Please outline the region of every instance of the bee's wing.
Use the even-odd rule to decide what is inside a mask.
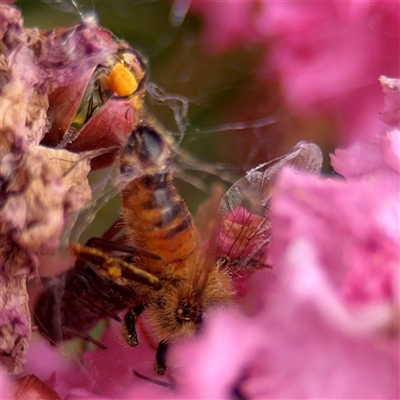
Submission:
[[[236,182],[225,194],[220,203],[220,229],[218,237],[216,253],[218,258],[231,268],[247,269],[253,269],[266,267],[265,261],[266,257],[265,251],[271,235],[271,224],[268,216],[269,210],[269,205],[278,176],[285,165],[292,165],[297,172],[301,170],[316,173],[320,171],[323,159],[321,149],[313,143],[301,141],[297,144],[289,154],[271,162],[262,164],[248,172],[245,177]]]

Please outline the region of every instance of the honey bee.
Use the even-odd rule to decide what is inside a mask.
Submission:
[[[163,137],[150,126],[141,125],[133,130],[126,145],[119,154],[119,171],[123,185],[121,192],[123,204],[122,218],[127,231],[122,240],[113,241],[103,238],[93,238],[85,246],[73,244],[70,251],[77,257],[76,266],[60,277],[59,283],[46,289],[39,298],[35,310],[35,320],[40,331],[53,343],[78,336],[105,347],[85,333],[90,328],[100,319],[109,317],[122,322],[123,335],[127,343],[133,347],[139,344],[135,327],[139,317],[145,329],[158,344],[156,355],[156,372],[162,374],[166,369],[166,352],[169,344],[182,336],[194,335],[200,331],[204,314],[213,306],[224,306],[233,303],[236,297],[232,270],[253,270],[268,267],[265,261],[265,250],[271,235],[271,228],[267,213],[269,202],[277,176],[284,165],[291,164],[297,168],[319,171],[322,158],[318,147],[309,143],[300,143],[287,155],[273,165],[265,164],[251,171],[228,190],[219,207],[219,226],[214,224],[209,235],[209,240],[204,243],[188,209],[172,182],[172,169],[171,150]]]
[[[87,69],[82,76],[77,78],[70,83],[56,89],[49,95],[49,119],[51,123],[51,128],[41,142],[47,146],[59,148],[66,148],[71,151],[76,152],[98,149],[99,145],[104,148],[119,147],[125,143],[133,127],[137,125],[142,118],[144,97],[146,89],[147,75],[147,66],[143,57],[126,43],[122,41],[115,42],[110,32],[94,27],[91,34],[98,39],[102,38],[109,46],[115,47],[115,51],[108,56],[101,64]],[[86,28],[84,23],[64,33],[70,35],[80,28]],[[114,159],[110,155],[100,159]]]

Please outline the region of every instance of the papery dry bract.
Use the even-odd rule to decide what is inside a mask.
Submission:
[[[90,168],[90,160],[100,152],[73,154],[67,151],[50,149],[39,145],[51,124],[47,114],[49,105],[48,97],[51,92],[65,85],[72,85],[75,80],[106,60],[114,53],[117,47],[109,33],[94,26],[83,23],[77,27],[64,30],[64,36],[58,36],[51,33],[44,34],[37,29],[24,29],[20,11],[0,3],[0,31],[2,42],[1,69],[1,91],[0,104],[1,110],[0,183],[0,284],[1,288],[0,321],[0,359],[13,372],[20,372],[25,362],[25,353],[31,334],[31,323],[27,303],[26,280],[37,275],[39,263],[37,255],[56,250],[59,245],[59,237],[69,216],[83,206],[91,197],[91,191],[86,178]]]
[[[379,79],[385,95],[385,108],[381,116],[382,121],[388,125],[393,127],[400,128],[400,79],[396,78],[390,78],[382,75]]]
[[[12,399],[14,396],[16,392],[17,388],[17,386],[15,382],[9,374],[7,370],[2,366],[0,366],[0,398],[3,399]]]
[[[91,197],[91,190],[85,178],[90,170],[90,159],[87,154],[79,155],[63,150],[56,150],[39,146],[34,146],[22,154],[19,163],[7,185],[7,198],[0,212],[1,234],[9,236],[13,243],[26,251],[34,253],[42,252],[46,253],[57,249],[59,245],[59,238],[64,226],[65,218],[72,212],[83,206]]]
[[[60,400],[59,395],[50,387],[45,384],[33,374],[31,374],[17,380],[19,385],[16,395],[16,400]]]

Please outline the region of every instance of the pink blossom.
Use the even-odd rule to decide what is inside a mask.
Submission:
[[[327,107],[339,106],[338,100],[342,99],[343,103],[338,111],[345,112],[343,116],[355,111],[354,107],[347,110],[345,106],[354,105],[354,100],[346,104],[343,97],[345,92],[354,91],[354,97],[358,90],[374,85],[375,101],[380,102],[379,87],[376,83],[378,77],[382,72],[397,74],[399,69],[397,44],[399,35],[399,5],[385,2],[347,3],[326,2],[321,4],[270,3],[264,10],[264,15],[260,16],[259,25],[260,31],[273,36],[271,63],[278,69],[288,101],[300,112]],[[365,108],[368,103],[363,102],[358,104],[358,109]],[[376,113],[370,112],[370,119],[375,118]],[[370,133],[375,130],[370,125]]]
[[[386,184],[373,185],[368,181],[354,181],[350,183],[334,180],[325,181],[299,178],[286,173],[282,176],[280,189],[275,196],[274,215],[278,220],[274,226],[274,239],[279,238],[271,250],[271,257],[276,264],[276,257],[285,254],[284,250],[289,244],[293,237],[304,237],[311,241],[318,250],[318,259],[325,267],[330,280],[349,302],[362,305],[372,302],[393,301],[396,290],[395,280],[399,263],[398,241],[400,237],[399,226],[398,201],[397,194],[391,199]],[[280,221],[284,221],[288,224],[286,228]]]
[[[207,310],[202,335],[172,344],[167,357],[168,369],[166,376],[156,376],[154,369],[156,343],[152,343],[138,326],[140,346],[131,349],[123,342],[120,323],[111,322],[100,340],[109,348],[65,354],[69,344],[53,347],[36,334],[27,353],[27,363],[24,374],[34,373],[46,384],[54,388],[61,397],[70,399],[147,398],[169,399],[206,398],[219,399],[241,397],[258,399],[297,398],[398,398],[400,394],[399,383],[399,276],[400,257],[398,246],[400,235],[399,187],[400,163],[400,132],[394,129],[364,142],[357,142],[345,150],[337,150],[332,158],[332,165],[343,178],[335,176],[323,178],[285,168],[280,175],[274,188],[270,207],[272,238],[268,245],[268,263],[272,263],[273,269],[256,272],[250,280],[246,295],[237,306]],[[299,29],[313,38],[312,26],[318,32],[326,32],[321,20],[340,20],[346,28],[351,21],[367,20],[374,5],[354,3],[352,8],[325,3],[316,8],[303,7],[297,27],[286,4],[270,3],[270,17],[281,21],[289,38],[301,49],[304,38],[294,34]],[[317,90],[304,102],[311,108],[327,104],[337,95],[335,86],[319,80],[333,97],[314,102],[326,92]],[[23,150],[34,143],[36,149],[44,124],[44,116],[30,132],[30,137],[20,136]],[[248,213],[237,207],[227,220],[228,224],[234,222],[248,228]],[[68,201],[68,206],[75,209],[83,196],[76,184],[80,177],[72,177],[65,182],[76,195],[75,201]],[[3,397],[14,394],[13,380],[6,375],[1,387]],[[29,325],[29,321],[21,321],[19,313],[13,327],[18,336]],[[172,384],[166,387],[136,376],[133,371]],[[62,186],[56,178],[51,199],[63,194]],[[356,47],[351,40],[341,45],[347,55]],[[350,80],[346,74],[337,72],[336,82]],[[36,245],[34,238],[40,241],[37,234],[21,243]],[[276,26],[272,23],[265,35],[277,34]],[[20,295],[13,300],[22,301],[26,309],[26,298]],[[311,50],[318,50],[315,41],[310,40]],[[16,214],[13,223],[18,224],[21,216]],[[35,79],[34,74],[27,74],[26,79]],[[238,32],[231,26],[233,38]],[[249,39],[253,38],[253,31],[248,31]],[[334,28],[337,24],[331,23],[326,28]],[[46,241],[53,237],[47,232]],[[245,6],[235,4],[238,10]],[[366,129],[365,136],[372,135]]]
[[[236,48],[246,45],[247,42],[251,42],[257,40],[258,34],[253,23],[258,11],[258,6],[253,0],[235,1],[224,2],[222,1],[207,1],[195,0],[191,2],[191,10],[196,13],[197,12],[201,13],[205,19],[205,23],[203,35],[203,43],[207,50],[212,53],[217,53]]]
[[[355,155],[352,148],[342,152],[335,165],[344,165],[355,156],[364,167],[375,148],[375,171],[382,170],[378,180],[371,180],[372,170],[347,181],[336,179],[324,179],[287,170],[281,175],[272,202],[273,237],[270,246],[270,255],[275,275],[272,279],[270,271],[262,271],[252,276],[251,286],[242,302],[242,311],[252,309],[252,317],[246,320],[242,316],[225,312],[212,315],[202,337],[175,348],[172,357],[175,363],[179,363],[183,382],[180,390],[188,396],[196,393],[203,398],[225,398],[234,392],[249,398],[380,398],[399,398],[399,334],[398,330],[400,254],[398,248],[399,238],[398,177],[397,173],[397,191],[387,190],[394,187],[391,165],[385,165],[380,149],[387,144],[387,136],[378,136],[371,147],[371,143],[359,144],[359,150]],[[392,157],[399,153],[387,148]],[[248,308],[258,302],[258,308]]]
[[[181,343],[174,348],[171,355],[171,361],[180,367],[176,370],[179,374],[176,379],[179,383],[178,392],[183,398],[188,398],[221,399],[232,398],[256,363],[265,357],[263,346],[265,332],[257,324],[257,319],[246,317],[237,311],[220,309],[212,312],[207,322],[202,336],[193,340]]]
[[[155,362],[155,348],[156,344],[151,345],[140,329],[138,331],[140,345],[136,348],[132,348],[127,345],[122,336],[122,325],[113,321],[110,326],[105,332],[101,340],[107,347],[107,350],[98,349],[92,352],[86,352],[84,356],[84,362],[87,368],[87,373],[95,382],[94,393],[100,396],[105,396],[117,398],[140,398],[147,389],[150,383],[134,375],[134,371],[136,370],[143,375],[168,382],[168,378],[158,377],[154,370]],[[171,393],[171,389],[160,387],[155,384],[150,384],[150,392],[153,386],[155,390],[165,394]]]
[[[95,383],[88,374],[78,355],[70,351],[71,355],[67,356],[68,350],[68,345],[63,348],[53,346],[43,337],[37,333],[34,335],[27,352],[27,362],[21,377],[31,373],[35,375],[46,384],[53,388],[62,399],[69,395],[87,395],[91,394]]]
[[[279,81],[286,103],[300,117],[323,117],[333,121],[338,143],[350,143],[358,139],[372,138],[373,133],[383,129],[376,116],[384,108],[377,79],[382,74],[397,76],[400,69],[399,39],[400,11],[398,2],[337,2],[333,1],[319,2],[240,2],[240,16],[237,2],[196,2],[192,10],[204,16],[203,44],[206,51],[224,51],[239,47],[245,43],[262,43],[263,60],[257,67],[260,81],[269,89],[267,82],[276,75]],[[215,16],[219,16],[218,22],[214,21]]]

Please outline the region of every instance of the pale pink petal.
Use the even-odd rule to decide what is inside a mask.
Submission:
[[[66,356],[59,347],[52,346],[47,340],[37,333],[33,338],[27,351],[27,362],[22,376],[32,373],[34,374],[45,383],[53,388],[59,394],[62,399],[71,394],[85,394],[86,396],[92,392],[94,385],[94,381],[87,372],[79,359],[79,355]]]
[[[113,321],[100,340],[107,346],[107,350],[99,349],[84,354],[84,363],[87,369],[88,374],[94,382],[94,394],[119,398],[140,398],[144,393],[142,389],[146,392],[146,388],[150,385],[150,389],[149,393],[152,393],[152,385],[157,392],[170,393],[170,389],[166,388],[160,388],[134,375],[134,370],[137,370],[140,374],[167,382],[169,382],[168,377],[161,377],[155,373],[155,348],[150,345],[148,340],[143,334],[139,327],[138,334],[140,345],[136,348],[129,347],[122,337],[122,324]]]
[[[277,70],[286,100],[291,108],[300,115],[324,115],[333,120],[337,127],[341,142],[348,143],[358,138],[369,138],[373,132],[378,132],[382,127],[376,117],[383,107],[376,78],[383,72],[394,75],[399,73],[399,48],[398,43],[400,20],[399,4],[390,2],[371,2],[366,5],[362,2],[341,3],[329,1],[324,3],[270,2],[264,6],[258,22],[259,30],[272,39],[270,52],[265,59],[265,63]]]
[[[306,3],[297,1],[281,2],[267,1],[263,2],[247,1],[243,2],[194,2],[193,11],[202,13],[205,20],[203,38],[205,50],[217,52],[253,44],[260,44],[261,61],[257,67],[260,83],[269,91],[271,80],[277,77],[285,100],[289,107],[302,118],[324,118],[334,125],[338,143],[351,143],[358,139],[368,139],[384,128],[376,117],[383,109],[383,103],[377,78],[382,75],[398,76],[400,68],[399,59],[400,11],[398,2],[382,1],[360,2],[339,2],[331,1]],[[389,119],[391,125],[399,119],[392,113]]]
[[[400,229],[396,224],[389,229],[382,219],[382,214],[397,215],[397,222],[399,212],[396,206],[396,198],[391,199],[385,185],[375,186],[365,181],[347,183],[343,181],[323,180],[309,176],[302,176],[286,170],[281,176],[279,188],[273,200],[274,214],[273,220],[274,236],[280,239],[271,251],[271,260],[276,262],[275,257],[285,253],[285,248],[293,237],[308,237],[319,249],[319,259],[325,267],[333,282],[349,301],[362,304],[371,301],[379,301],[389,299],[394,296],[393,290],[395,271],[400,265],[400,255],[397,244],[400,237]]]
[[[386,180],[397,180],[400,173],[400,163],[399,150],[400,130],[393,130],[382,135],[379,135],[369,141],[358,142],[345,149],[336,149],[334,154],[330,156],[333,168],[347,179],[354,178],[358,178],[362,176],[371,176],[380,173],[387,174]]]
[[[208,399],[225,399],[230,397],[240,384],[241,380],[245,378],[246,368],[251,366],[262,354],[261,346],[263,333],[254,323],[251,318],[247,318],[232,310],[225,310],[221,309],[213,312],[207,320],[202,336],[180,344],[175,347],[171,356],[176,368],[176,378],[179,384],[178,392],[184,398],[194,397]]]
[[[398,337],[391,337],[387,330],[380,330],[387,327],[388,317],[393,317],[390,308],[372,308],[359,313],[349,310],[316,257],[316,247],[305,239],[294,240],[282,255],[281,263],[276,267],[280,269],[280,290],[266,296],[264,313],[259,318],[259,324],[265,331],[264,350],[265,356],[263,360],[243,384],[242,390],[249,398],[270,399],[304,398],[317,399],[325,398],[348,399],[357,399],[372,398],[376,399],[397,398],[399,391],[398,373],[399,369],[399,344]]]

